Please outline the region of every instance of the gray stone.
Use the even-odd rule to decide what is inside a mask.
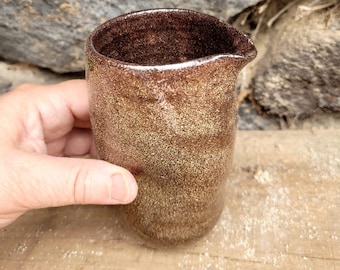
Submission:
[[[0,95],[13,89],[20,85],[25,83],[44,84],[52,84],[71,79],[80,79],[84,78],[84,72],[75,73],[61,74],[57,74],[53,72],[46,69],[39,68],[35,66],[23,63],[10,64],[6,62],[0,61]]]
[[[4,80],[6,81],[0,81],[0,95],[4,93],[9,91],[12,87],[12,85],[10,81]]]
[[[257,3],[262,0],[196,0],[192,1],[186,0],[180,0],[162,1],[158,0],[142,1],[134,0],[128,1],[124,0],[110,1],[112,0],[95,1],[85,0],[81,1],[71,0],[67,1],[59,0],[52,1],[36,0],[32,1],[12,0],[2,0],[0,4],[0,56],[5,59],[13,61],[27,62],[42,67],[48,68],[59,73],[80,71],[84,69],[83,54],[84,41],[91,30],[98,25],[108,19],[130,11],[153,8],[187,8],[201,11],[226,19],[238,13],[244,9]]]
[[[244,100],[240,105],[238,109],[238,115],[237,128],[240,130],[276,130],[280,129],[280,124],[279,119],[271,115],[262,114],[262,115],[257,111],[256,110],[249,100]]]
[[[332,112],[340,112],[340,33],[339,24],[335,24],[327,10],[313,13],[298,20],[291,18],[285,18],[281,24],[277,25],[275,29],[276,33],[272,36],[269,48],[266,54],[257,64],[257,70],[254,82],[254,99],[269,113],[290,118],[302,118],[307,117],[321,111]]]

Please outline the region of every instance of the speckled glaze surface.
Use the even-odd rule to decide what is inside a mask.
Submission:
[[[208,15],[188,10],[168,9],[142,11],[120,16],[104,23],[91,33],[86,44],[86,73],[90,94],[90,114],[97,150],[100,158],[128,169],[135,175],[139,186],[139,192],[135,201],[122,209],[126,223],[141,236],[157,244],[170,245],[177,244],[200,237],[213,227],[220,215],[225,201],[223,189],[231,165],[236,128],[235,82],[239,71],[256,56],[256,50],[252,42],[244,35],[224,22]]]

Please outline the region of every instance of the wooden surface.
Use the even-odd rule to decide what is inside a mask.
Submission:
[[[238,133],[233,170],[225,190],[227,199],[223,215],[213,230],[206,236],[195,243],[172,249],[156,249],[146,247],[143,242],[124,230],[114,208],[97,206],[75,206],[32,211],[24,215],[14,223],[0,231],[0,269],[174,269],[330,269],[340,269],[340,196],[340,130],[327,130],[323,131],[244,131]]]

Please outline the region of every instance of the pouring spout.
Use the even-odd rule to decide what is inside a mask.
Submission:
[[[194,11],[177,9],[161,9],[155,10],[142,11],[121,16],[107,22],[93,32],[89,38],[88,46],[88,50],[93,52],[104,61],[108,61],[113,65],[117,65],[138,70],[147,70],[151,69],[164,70],[183,68],[193,65],[197,65],[219,59],[228,59],[233,61],[242,67],[248,63],[256,57],[256,49],[251,39],[227,23],[217,18]],[[110,27],[113,23],[116,27]],[[148,22],[147,26],[145,23],[146,19]]]

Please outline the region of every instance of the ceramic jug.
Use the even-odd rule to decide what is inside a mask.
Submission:
[[[249,38],[223,21],[211,16],[194,11],[177,9],[158,9],[135,12],[112,19],[97,27],[88,37],[85,49],[86,57],[86,76],[89,88],[90,106],[90,117],[97,150],[99,158],[126,168],[132,172],[136,178],[139,188],[137,198],[131,204],[122,206],[123,217],[127,225],[144,238],[158,244],[171,245],[198,238],[211,229],[217,221],[223,209],[225,201],[224,187],[231,165],[235,138],[237,109],[235,87],[237,77],[241,69],[256,56],[256,49]]]

